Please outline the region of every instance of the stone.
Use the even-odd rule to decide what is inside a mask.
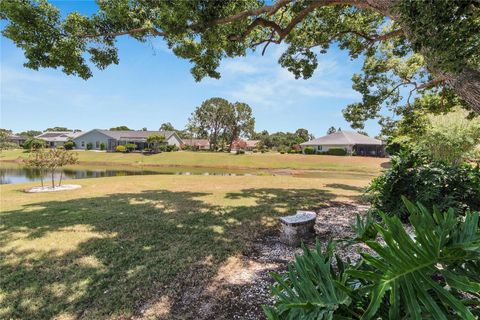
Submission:
[[[57,186],[56,185],[54,189],[51,185],[47,185],[43,187],[40,186],[31,188],[24,190],[25,192],[30,193],[34,193],[51,192],[55,192],[73,190],[81,188],[81,185],[72,185],[64,184],[66,185]]]
[[[297,246],[301,243],[302,239],[306,238],[313,234],[316,217],[316,213],[312,211],[299,211],[294,215],[286,216],[280,218],[281,226],[281,231],[280,240],[284,243],[293,246]]]

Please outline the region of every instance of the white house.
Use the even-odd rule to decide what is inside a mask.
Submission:
[[[91,145],[93,150],[101,150],[103,145],[105,150],[114,151],[117,145],[136,144],[137,146],[137,150],[143,150],[148,146],[147,142],[147,138],[152,135],[159,135],[165,137],[165,143],[179,147],[183,144],[182,139],[173,131],[138,131],[130,130],[132,131],[124,130],[119,131],[113,130],[108,130],[94,129],[77,136],[73,139],[77,149],[87,149],[87,145]]]
[[[351,155],[353,154],[361,156],[385,156],[383,141],[363,135],[356,132],[342,131],[336,132],[301,144],[302,150],[303,150],[307,147],[313,147],[317,153],[327,152],[330,149],[344,149],[347,153]]]

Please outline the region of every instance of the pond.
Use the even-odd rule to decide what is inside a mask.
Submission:
[[[57,181],[60,176],[60,172],[63,171],[63,179],[79,179],[122,176],[141,175],[210,175],[233,176],[243,175],[243,176],[259,174],[252,170],[251,172],[240,170],[233,170],[225,171],[216,169],[202,168],[178,168],[172,167],[158,168],[129,168],[121,167],[117,168],[105,167],[87,168],[89,167],[72,167],[59,170],[54,177]],[[43,174],[38,170],[28,168],[12,163],[0,163],[0,184],[15,184],[40,181]],[[44,181],[51,179],[50,175],[43,173]]]

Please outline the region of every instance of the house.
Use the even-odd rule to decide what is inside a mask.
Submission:
[[[35,138],[43,140],[46,142],[46,146],[49,147],[54,148],[59,146],[63,146],[68,140],[72,140],[83,133],[83,132],[60,131],[46,131],[39,135],[35,136]]]
[[[241,149],[245,150],[250,151],[258,147],[260,140],[250,140],[236,139],[232,144],[232,151],[238,150]]]
[[[9,142],[17,144],[18,146],[22,146],[26,141],[28,139],[27,137],[19,136],[14,134],[10,134],[7,139],[8,141]]]
[[[114,151],[117,145],[135,144],[137,146],[136,150],[142,150],[148,147],[147,138],[152,135],[159,135],[165,137],[165,143],[169,145],[173,145],[180,147],[183,143],[182,139],[178,136],[176,132],[172,131],[123,131],[94,129],[77,136],[73,139],[77,149],[87,149],[87,145],[91,145],[91,149],[96,150],[102,150],[102,145],[106,151]]]
[[[258,148],[260,141],[261,140],[246,140],[246,145],[245,149],[250,151],[256,148]]]
[[[385,154],[383,141],[363,135],[356,132],[340,131],[300,144],[303,151],[307,147],[313,147],[317,153],[326,152],[330,149],[344,149],[348,154],[353,155],[353,154],[361,156],[384,156]]]
[[[204,150],[209,150],[210,148],[210,143],[208,139],[183,139],[183,144],[193,149]]]

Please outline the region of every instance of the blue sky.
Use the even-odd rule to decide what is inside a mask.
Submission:
[[[306,128],[316,136],[324,135],[331,125],[348,131],[349,125],[343,118],[341,110],[348,104],[360,100],[360,95],[351,89],[351,75],[361,69],[361,60],[351,61],[347,53],[334,48],[319,57],[319,66],[313,77],[307,80],[296,80],[289,72],[278,65],[277,60],[285,47],[271,45],[264,56],[254,52],[246,57],[223,60],[220,70],[222,79],[205,79],[197,83],[191,75],[189,62],[175,57],[167,48],[161,39],[153,39],[146,43],[140,43],[125,36],[118,38],[120,64],[111,66],[102,71],[94,69],[94,76],[88,80],[66,75],[59,70],[45,69],[34,71],[22,67],[25,60],[22,52],[8,39],[1,37],[1,111],[0,126],[17,132],[30,129],[42,130],[48,127],[59,126],[85,130],[123,125],[136,129],[146,128],[156,131],[163,122],[170,122],[177,128],[184,128],[192,111],[206,99],[218,96],[233,101],[247,102],[252,108],[256,121],[256,130],[281,131],[293,131],[299,128]],[[76,10],[86,14],[94,9],[94,3],[63,1],[58,3],[63,13]],[[367,124],[366,131],[372,136],[378,134],[380,127],[373,121]]]

